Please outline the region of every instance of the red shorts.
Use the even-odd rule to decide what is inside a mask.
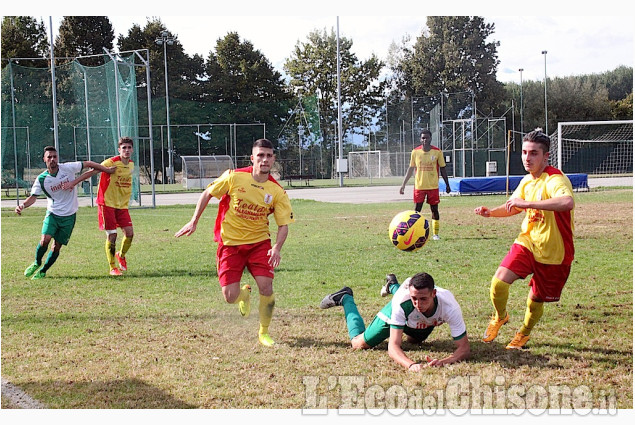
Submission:
[[[253,276],[262,276],[274,278],[274,269],[268,264],[269,258],[268,252],[271,248],[271,241],[268,239],[257,243],[233,246],[226,246],[219,242],[217,252],[217,269],[221,288],[233,283],[240,282],[245,266]]]
[[[525,247],[519,244],[514,243],[500,265],[512,271],[523,279],[533,272],[533,275],[528,285],[532,288],[532,292],[541,300],[545,302],[555,302],[559,301],[561,293],[570,273],[571,265],[554,265],[544,264],[536,262],[532,253]]]
[[[115,230],[119,227],[132,227],[132,222],[128,209],[118,209],[102,205],[98,205],[98,221],[100,230]]]
[[[436,189],[424,190],[420,190],[414,189],[414,193],[413,197],[414,199],[414,203],[421,203],[425,202],[427,197],[427,203],[430,205],[436,205],[440,203],[439,190],[438,188]]]

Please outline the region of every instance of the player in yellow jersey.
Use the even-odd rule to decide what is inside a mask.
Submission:
[[[560,170],[548,165],[550,138],[538,129],[525,135],[522,146],[522,161],[527,174],[506,203],[492,209],[482,206],[475,209],[475,213],[484,217],[506,217],[525,212],[525,217],[522,223],[521,231],[498,268],[491,282],[490,297],[496,311],[484,333],[483,342],[490,342],[495,339],[502,325],[508,322],[509,318],[506,308],[510,285],[517,279],[523,279],[532,273],[526,311],[523,324],[506,349],[519,349],[524,347],[533,328],[542,316],[545,302],[557,302],[560,298],[561,292],[568,278],[574,255],[573,233],[574,203],[572,186],[568,178]]]
[[[102,173],[100,177],[97,197],[99,229],[106,231],[105,251],[110,270],[110,275],[117,276],[122,275],[122,271],[127,271],[127,265],[126,254],[130,247],[134,236],[133,226],[128,207],[132,191],[132,179],[134,168],[134,164],[132,160],[133,148],[133,140],[129,137],[122,137],[118,143],[118,149],[119,155],[104,160],[101,164],[106,167],[117,167],[114,174]],[[72,184],[76,184],[98,173],[100,171],[89,171],[77,178]],[[122,230],[124,235],[120,250],[116,251],[117,230],[119,226]]]
[[[212,197],[220,198],[219,207],[214,230],[214,240],[218,242],[217,255],[217,269],[222,293],[227,303],[238,303],[240,314],[246,317],[250,310],[250,297],[251,287],[247,285],[240,286],[241,277],[246,266],[256,282],[260,293],[259,310],[260,327],[259,332],[259,342],[265,346],[275,345],[268,331],[275,303],[273,288],[274,269],[280,264],[282,247],[288,235],[288,224],[295,221],[287,193],[269,173],[275,161],[275,157],[272,143],[267,138],[254,141],[251,158],[252,166],[244,168],[226,171],[202,192],[191,220],[175,233],[175,237],[191,235],[196,229],[198,221]],[[273,213],[278,229],[275,244],[271,244],[268,217]]]
[[[439,172],[443,178],[446,185],[446,193],[450,193],[451,191],[442,151],[436,147],[431,146],[432,134],[428,129],[421,131],[420,140],[422,144],[414,149],[411,153],[410,164],[400,188],[400,195],[404,194],[406,184],[414,173],[415,175],[415,181],[413,197],[416,211],[420,213],[425,200],[430,205],[432,221],[433,240],[439,240],[439,222],[440,218],[439,214],[438,205],[440,203],[439,190]]]

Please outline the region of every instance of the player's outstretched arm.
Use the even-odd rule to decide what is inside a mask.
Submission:
[[[23,203],[16,206],[15,210],[14,210],[16,214],[21,215],[21,212],[26,208],[30,207],[36,201],[37,197],[36,195],[32,195],[27,198],[26,199]]]
[[[391,359],[392,359],[397,363],[401,365],[410,372],[418,372],[425,366],[412,360],[407,356],[401,347],[401,345],[403,334],[403,329],[390,328],[390,335],[388,345],[388,353]]]
[[[93,175],[98,173],[96,172],[104,172],[109,174],[113,174],[116,170],[116,166],[107,167],[99,163],[97,163],[93,161],[83,161],[83,167],[88,168],[92,168],[93,170],[97,170]]]
[[[448,364],[450,364],[467,359],[470,354],[470,348],[468,339],[466,334],[460,339],[455,341],[456,348],[453,354],[443,359],[434,359],[428,356],[426,356],[427,365],[431,367],[436,366],[442,366]]]
[[[82,174],[72,181],[66,182],[63,183],[63,189],[66,190],[70,190],[75,186],[81,182],[99,173],[100,171],[94,169],[90,169]],[[116,167],[112,167],[112,168],[116,170]]]
[[[508,217],[519,213],[523,210],[517,208],[513,208],[509,210],[507,205],[509,201],[506,203],[492,209],[487,207],[483,206],[478,207],[474,209],[475,214],[485,217]]]
[[[201,194],[197,203],[195,211],[191,220],[183,226],[180,230],[176,232],[174,236],[178,238],[184,235],[188,236],[195,232],[198,222],[207,205],[213,196],[205,189]]]

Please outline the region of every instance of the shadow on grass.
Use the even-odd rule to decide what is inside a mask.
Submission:
[[[45,404],[50,408],[79,409],[189,409],[198,407],[177,399],[162,390],[137,379],[124,379],[112,381],[101,381],[97,380],[92,382],[58,381],[16,383],[22,390]]]
[[[193,271],[185,269],[175,269],[171,270],[139,271],[140,272],[130,271],[126,272],[121,276],[109,276],[106,270],[102,275],[55,275],[47,276],[44,283],[53,281],[78,280],[95,280],[112,279],[113,282],[124,280],[127,278],[151,278],[174,277],[182,277],[186,276],[195,277],[217,278],[217,272],[214,270],[197,270]],[[34,282],[26,278],[23,279],[31,285],[35,284]]]

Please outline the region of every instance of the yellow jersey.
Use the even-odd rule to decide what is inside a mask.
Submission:
[[[102,172],[100,176],[97,198],[96,201],[98,205],[103,205],[118,209],[128,209],[128,207],[132,191],[132,182],[133,178],[134,164],[131,160],[126,164],[123,163],[120,156],[117,156],[104,160],[101,164],[106,167],[116,166],[116,171],[112,174]]]
[[[214,230],[214,240],[228,246],[240,245],[257,243],[270,238],[268,216],[273,213],[277,226],[286,225],[295,221],[289,198],[286,192],[273,177],[269,176],[268,180],[263,183],[257,182],[252,175],[253,167],[240,168],[242,169],[227,170],[206,188],[210,195],[220,200],[219,208]]]
[[[432,145],[430,151],[426,152],[423,149],[423,145],[420,145],[411,151],[410,167],[416,167],[415,184],[414,188],[417,190],[423,190],[438,189],[439,185],[439,168],[446,166],[442,151]]]
[[[556,265],[570,265],[574,257],[573,233],[574,229],[574,210],[559,212],[534,209],[526,209],[526,214],[521,226],[521,232],[515,242],[529,249],[533,254],[536,261],[543,264]],[[571,183],[567,176],[555,167],[547,166],[539,178],[535,179],[529,174],[523,178],[514,192],[511,198],[520,198],[530,202],[565,196],[573,196],[573,191]]]

